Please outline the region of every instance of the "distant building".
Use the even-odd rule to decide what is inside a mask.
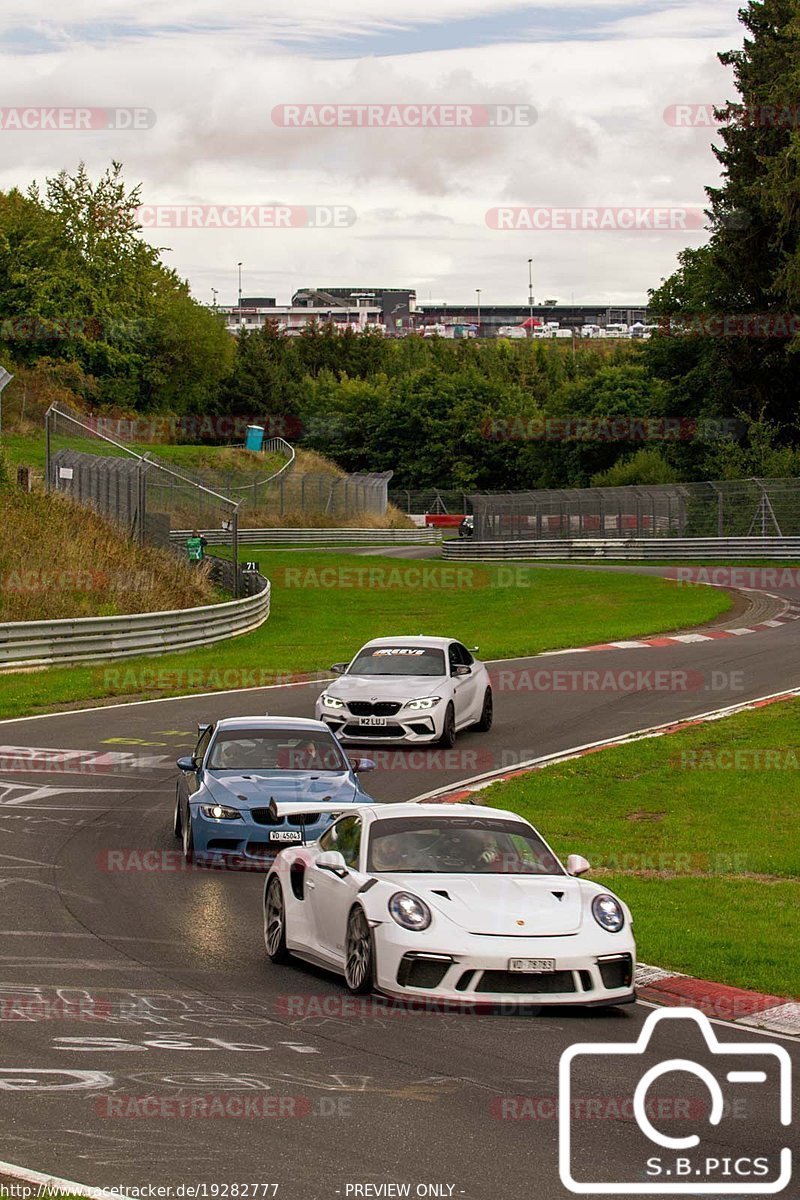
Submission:
[[[479,322],[477,305],[417,304],[415,290],[410,288],[346,287],[306,288],[295,291],[289,305],[279,306],[272,297],[243,297],[240,305],[220,306],[215,310],[225,316],[226,328],[234,335],[242,329],[258,330],[270,319],[289,335],[296,335],[311,322],[330,323],[338,330],[352,329],[357,332],[370,328],[389,336],[400,336],[413,332],[450,337],[483,336],[545,336],[544,331],[570,330],[588,336],[641,336],[642,327],[648,327],[649,317],[647,305],[612,306],[599,304],[561,305],[554,301],[531,307],[525,303],[509,305],[481,305]]]

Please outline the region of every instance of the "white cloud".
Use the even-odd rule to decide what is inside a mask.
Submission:
[[[737,42],[734,4],[714,4],[732,30],[729,36],[709,35],[713,17],[707,4],[691,10],[678,3],[616,21],[608,39],[530,42],[351,60],[332,60],[254,45],[247,22],[224,37],[194,31],[165,33],[140,44],[68,42],[51,54],[0,57],[5,105],[131,105],[151,108],[159,114],[155,128],[145,133],[0,133],[0,187],[19,186],[85,159],[95,172],[119,156],[131,183],[142,179],[147,202],[349,204],[360,214],[354,228],[335,231],[156,231],[151,240],[174,247],[166,257],[206,301],[214,285],[226,300],[235,295],[237,260],[245,261],[245,291],[286,300],[295,286],[335,281],[418,286],[452,302],[471,300],[480,285],[484,303],[525,298],[528,256],[536,257],[536,295],[637,301],[671,269],[683,244],[700,244],[702,235],[499,233],[486,228],[485,211],[499,204],[539,205],[704,204],[704,185],[717,179],[708,132],[669,127],[662,114],[672,103],[720,103],[732,94],[730,74],[717,63],[715,51]],[[537,106],[539,122],[531,129],[382,130],[278,128],[271,119],[274,105],[290,102],[521,102]],[[136,9],[137,21],[201,22],[213,9],[203,0],[165,5],[145,0]],[[65,0],[61,18],[108,19],[124,11],[118,0]],[[435,7],[436,18],[508,11],[507,0],[445,0]],[[330,4],[307,0],[292,27],[307,33],[330,12]],[[336,7],[338,25],[363,18],[363,4],[342,0]],[[418,20],[433,7],[414,0],[402,7],[402,17]],[[226,22],[246,10],[238,1],[224,10]]]

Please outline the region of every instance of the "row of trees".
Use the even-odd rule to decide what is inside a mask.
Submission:
[[[574,486],[800,472],[797,406],[800,338],[749,336],[657,336],[643,345],[621,343],[606,351],[584,345],[577,354],[562,343],[391,339],[312,326],[297,338],[286,338],[274,324],[232,340],[212,312],[192,300],[186,284],[162,264],[160,253],[142,239],[136,221],[139,190],[127,191],[118,162],[95,184],[83,169],[48,181],[43,191],[0,193],[0,352],[56,395],[65,389],[89,407],[126,413],[223,414],[291,422],[307,445],[331,456],[347,469],[393,469],[398,485],[489,489]],[[797,0],[750,0],[740,15],[747,32],[743,49],[719,56],[732,70],[739,99],[718,112],[721,185],[708,190],[711,236],[707,246],[682,253],[677,271],[652,294],[652,307],[665,317],[688,321],[736,314],[770,314],[778,318],[800,311],[800,13]]]
[[[86,404],[134,409],[201,409],[217,399],[220,383],[232,370],[236,350],[214,316],[191,299],[187,284],[162,264],[159,252],[141,238],[136,216],[140,189],[126,190],[120,163],[116,163],[94,184],[83,165],[71,176],[64,172],[47,182],[43,192],[34,186],[25,194],[15,190],[0,194],[0,355],[18,365],[33,367],[43,359],[72,364],[73,387]]]

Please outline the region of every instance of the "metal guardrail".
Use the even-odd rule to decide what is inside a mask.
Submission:
[[[71,663],[84,663],[129,657],[168,653],[210,644],[252,631],[264,623],[270,615],[271,588],[268,579],[254,573],[247,578],[256,591],[242,599],[188,609],[104,617],[95,617],[0,624],[0,671],[27,669]]]
[[[239,529],[238,534],[239,545],[277,546],[284,545],[332,545],[352,543],[363,544],[436,544],[442,540],[442,531],[438,529],[369,529],[323,528],[300,529],[281,527],[283,528]],[[221,530],[200,530],[210,546],[224,544],[229,540],[228,532]],[[185,541],[191,531],[185,530],[170,532],[170,540],[175,543]]]
[[[443,544],[444,559],[480,561],[518,559],[648,560],[652,561],[697,559],[740,560],[764,559],[800,561],[800,537],[663,538],[646,538],[640,539],[555,539],[504,541],[473,541],[469,539],[452,540]]]

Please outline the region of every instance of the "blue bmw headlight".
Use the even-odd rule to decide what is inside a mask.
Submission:
[[[209,819],[218,820],[241,820],[242,816],[241,812],[229,806],[216,804],[212,805],[201,805],[200,810],[203,816]]]

